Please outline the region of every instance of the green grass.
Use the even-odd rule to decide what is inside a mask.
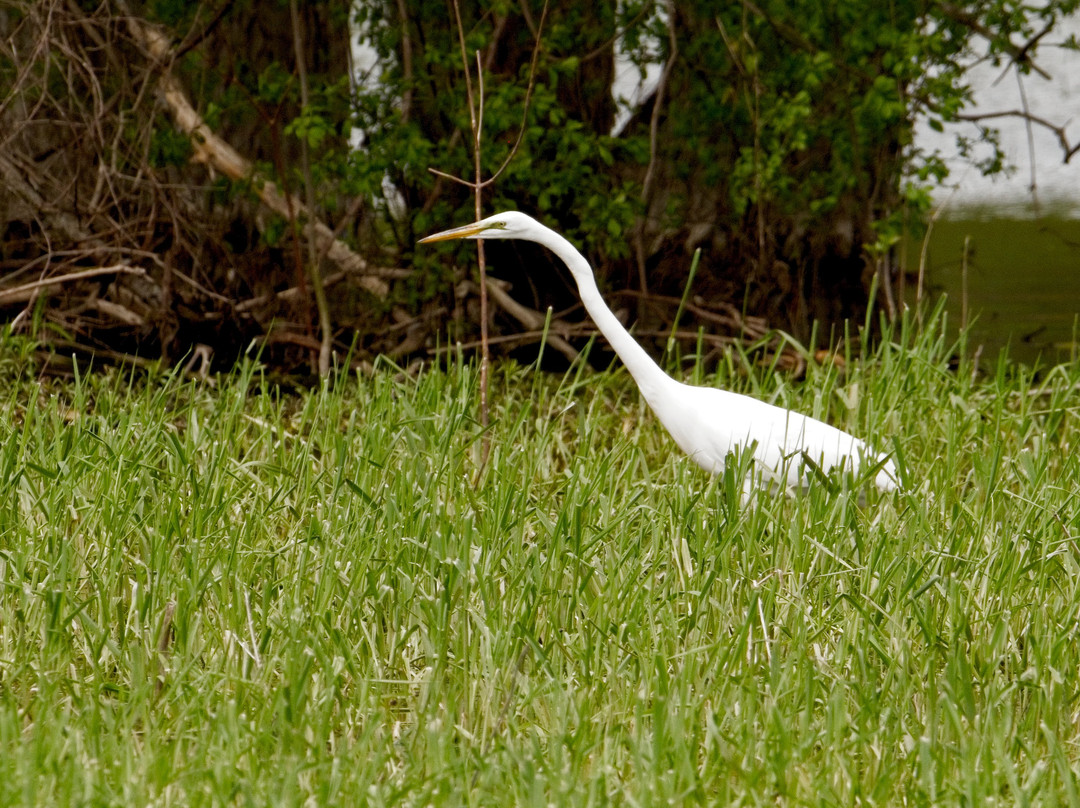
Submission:
[[[493,370],[492,460],[476,487],[476,378],[469,365],[405,378],[387,365],[296,397],[277,392],[251,363],[213,386],[168,375],[83,374],[73,381],[38,380],[16,345],[5,341],[0,357],[0,800],[1,805],[864,805],[1080,805],[1080,445],[1080,364],[1059,367],[1040,375],[1002,363],[986,375],[951,366],[936,320],[922,335],[905,328],[845,373],[813,365],[800,383],[734,358],[716,381],[830,420],[895,451],[908,491],[858,504],[858,491],[838,480],[796,498],[758,496],[743,504],[734,474],[711,480],[676,451],[622,370],[600,375],[577,368],[561,379],[503,366]]]

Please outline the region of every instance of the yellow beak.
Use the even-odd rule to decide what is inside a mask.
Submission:
[[[419,240],[419,243],[428,243],[466,238],[480,234],[483,230],[488,229],[489,225],[483,225],[479,223],[475,223],[440,232],[426,237]]]

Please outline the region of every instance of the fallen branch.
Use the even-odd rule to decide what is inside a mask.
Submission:
[[[244,300],[236,304],[235,311],[239,313],[245,313],[276,300],[283,302],[294,302],[299,300],[305,292],[300,286],[293,286],[279,291],[265,294]],[[378,269],[379,277],[393,279],[403,279],[411,276],[414,271],[407,269],[386,269]],[[323,288],[327,289],[337,285],[348,277],[348,272],[341,271],[323,277]]]
[[[0,289],[0,304],[21,303],[29,301],[42,289],[48,287],[109,274],[126,274],[144,276],[148,273],[142,268],[123,265],[107,266],[78,271],[59,276],[51,277],[5,289]]]
[[[497,304],[527,328],[535,330],[543,328],[546,318],[537,311],[529,308],[515,300],[511,296],[498,281],[488,278],[487,283],[488,292]],[[578,353],[566,340],[549,330],[548,343],[566,357],[570,362],[574,362],[578,357]]]
[[[769,331],[768,321],[763,317],[745,316],[735,307],[723,301],[717,301],[712,304],[728,313],[722,314],[688,301],[683,304],[686,311],[702,319],[722,326],[752,339],[759,339]],[[658,303],[677,308],[682,302],[680,298],[652,293],[645,295],[636,290],[620,290],[615,294],[628,297],[641,298],[650,303]]]
[[[328,258],[343,270],[360,275],[360,283],[368,291],[381,299],[389,294],[388,285],[372,273],[367,262],[344,243],[335,238],[332,230],[314,217],[309,209],[297,198],[283,194],[274,183],[258,175],[252,163],[211,130],[191,104],[179,80],[172,74],[170,66],[174,58],[167,39],[156,29],[125,10],[128,27],[135,41],[157,66],[159,73],[158,91],[161,98],[171,110],[177,127],[190,138],[194,151],[194,160],[208,165],[236,181],[247,181],[265,206],[287,220],[293,211],[302,219],[304,235],[313,241]]]
[[[91,346],[73,341],[61,340],[48,343],[49,351],[39,351],[34,354],[47,365],[55,363],[70,363],[74,366],[74,359],[70,354],[82,354],[90,358],[89,362],[94,363],[105,360],[124,365],[130,365],[142,368],[152,368],[158,365],[157,361],[144,357],[108,349],[101,346]]]
[[[25,204],[28,211],[44,218],[50,227],[72,243],[92,243],[99,244],[82,225],[77,217],[49,202],[24,173],[24,170],[29,171],[29,167],[19,167],[9,154],[0,154],[0,183],[7,193],[11,193]]]
[[[147,323],[142,316],[122,305],[108,300],[97,298],[90,302],[86,307],[95,309],[100,313],[131,327],[142,327]]]
[[[262,295],[239,302],[235,307],[236,312],[243,313],[267,304],[274,300],[285,302],[293,302],[299,299],[304,292],[298,285],[277,292]],[[347,272],[338,272],[331,275],[325,276],[322,280],[322,285],[325,290],[339,283],[347,277]]]
[[[489,345],[504,345],[523,344],[543,341],[545,332],[541,330],[537,330],[520,332],[512,334],[489,336]],[[459,351],[470,351],[482,346],[480,340],[455,343],[451,345],[443,345],[429,349],[428,353],[435,356],[446,354]],[[594,336],[592,332],[583,332],[581,336]]]
[[[493,343],[512,341],[515,336],[521,336],[528,342],[538,333],[542,334],[546,319],[544,315],[533,309],[528,308],[511,297],[499,280],[487,278],[487,288],[490,296],[500,307],[530,331],[525,334],[513,335],[506,335],[496,338],[491,338]],[[553,321],[548,331],[548,343],[566,357],[570,362],[574,362],[580,355],[560,334],[567,335],[576,327],[559,321]],[[459,295],[478,292],[478,286],[471,280],[465,280],[457,287]],[[473,347],[471,342],[466,347]]]

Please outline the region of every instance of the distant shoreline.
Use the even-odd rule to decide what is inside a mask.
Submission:
[[[1075,220],[1080,219],[1080,200],[1057,197],[1040,198],[1037,207],[1030,197],[1019,198],[1011,195],[994,195],[993,201],[987,201],[985,197],[981,200],[975,201],[965,197],[960,197],[949,200],[947,190],[935,193],[935,206],[944,206],[938,218],[956,221],[983,221],[1017,219],[1021,220],[1054,219]]]

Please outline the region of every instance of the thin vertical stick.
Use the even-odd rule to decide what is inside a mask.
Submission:
[[[921,244],[915,301],[917,320],[920,326],[922,325],[922,304],[925,287],[925,279],[927,267],[928,250],[932,233],[936,222],[941,215],[959,187],[958,184],[945,200],[934,209],[928,221],[926,230]]]
[[[482,432],[480,472],[486,467],[490,453],[489,413],[488,398],[488,384],[490,357],[488,325],[488,296],[484,240],[476,240],[480,286],[481,351],[480,374],[480,420]],[[482,125],[474,125],[474,154],[475,184],[474,188],[475,216],[478,222],[482,217],[482,196],[483,190],[481,160]],[[483,122],[483,72],[479,50],[475,54],[477,63],[479,96],[477,101],[479,122]]]
[[[453,0],[452,4],[456,21],[463,69],[466,82],[466,91],[473,142],[474,182],[468,184],[473,188],[475,220],[482,219],[482,180],[481,157],[483,110],[483,68],[479,51],[476,52],[479,95],[474,94],[458,0]],[[476,240],[479,278],[481,334],[480,391],[481,455],[477,479],[487,463],[490,453],[488,390],[489,356],[488,313],[488,301],[486,279],[486,258],[483,240]]]
[[[470,125],[474,135],[474,143],[477,126],[477,119],[471,77],[471,73],[468,62],[458,0],[453,0],[452,6],[454,11],[458,34],[462,63],[465,76],[467,101],[469,109]]]
[[[675,344],[678,325],[684,310],[691,291],[692,285],[698,269],[701,255],[701,249],[699,246],[695,251],[686,283],[684,287],[684,291],[675,315],[665,349],[663,360],[666,362],[674,348]]]
[[[1015,73],[1022,105],[1027,136],[1029,157],[1030,175],[1030,184],[1029,189],[1031,194],[1034,212],[1037,218],[1040,214],[1040,209],[1037,183],[1035,146],[1033,132],[1033,123],[1031,117],[1022,75],[1019,64],[1015,64]]]
[[[478,92],[474,94],[458,0],[452,0],[463,68],[465,75],[467,99],[473,143],[474,179],[470,182],[430,167],[429,171],[439,177],[465,185],[473,190],[475,220],[482,219],[482,189],[495,181],[516,153],[524,135],[530,101],[533,90],[541,36],[549,4],[545,0],[537,32],[537,40],[530,66],[529,81],[525,98],[522,124],[517,138],[504,162],[490,178],[483,180],[481,161],[484,91],[483,84],[483,64],[480,51],[475,54],[476,59]],[[477,484],[489,458],[490,452],[488,389],[490,358],[488,319],[489,305],[484,242],[478,238],[477,244],[479,282],[481,331],[480,393],[481,457],[478,469]],[[497,33],[502,26],[496,26]]]
[[[320,347],[318,365],[319,377],[325,377],[329,374],[333,332],[326,293],[319,273],[319,261],[317,245],[313,239],[307,239],[308,251],[307,270],[313,290],[320,323]],[[293,31],[294,48],[300,87],[302,108],[306,109],[309,102],[308,84],[297,0],[290,0],[290,12]],[[308,142],[306,136],[300,136],[306,203],[309,216],[314,216],[315,206],[313,183],[311,175]],[[294,231],[294,240],[297,235]]]
[[[878,254],[875,260],[876,264],[876,271],[880,278],[880,287],[884,296],[886,312],[890,322],[895,321],[897,314],[897,309],[893,287],[893,282],[890,276],[887,257],[887,253],[883,252]]]
[[[666,7],[669,41],[669,52],[656,87],[649,127],[649,159],[642,185],[640,200],[642,206],[641,217],[634,230],[633,240],[639,285],[642,296],[639,301],[638,314],[640,318],[648,292],[648,280],[646,268],[644,241],[644,233],[653,196],[658,156],[659,123],[672,71],[678,55],[678,42],[675,27],[676,23],[674,2],[668,0]]]
[[[965,235],[962,255],[961,274],[961,330],[966,330],[968,325],[968,264],[971,235]]]

